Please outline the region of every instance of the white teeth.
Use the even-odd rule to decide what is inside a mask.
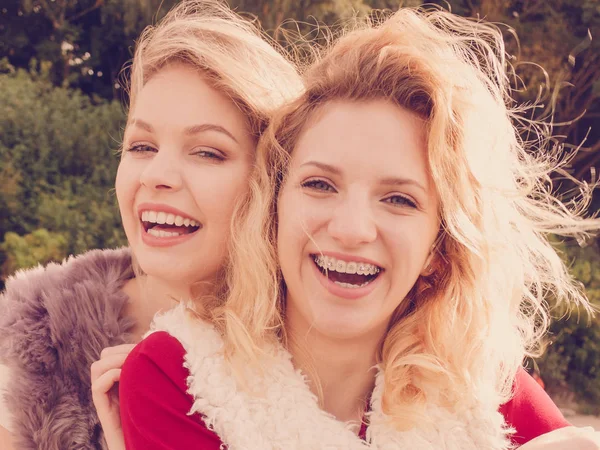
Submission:
[[[357,263],[355,262],[349,262],[346,267],[346,273],[351,274],[355,274],[357,270]]]
[[[181,234],[179,233],[162,230],[157,230],[153,228],[152,228],[148,230],[147,233],[156,237],[171,237],[180,236]]]
[[[368,282],[358,285],[336,281],[334,281],[334,283],[345,288],[355,289],[358,288],[363,287],[368,284]]]
[[[314,259],[316,264],[320,267],[325,269],[342,273],[365,275],[374,275],[380,272],[381,269],[377,266],[366,263],[348,262],[327,256],[318,255]]]
[[[201,225],[198,221],[170,213],[163,212],[159,211],[143,211],[141,215],[141,219],[143,222],[147,222],[159,224],[165,224],[179,226],[194,227],[198,227]]]

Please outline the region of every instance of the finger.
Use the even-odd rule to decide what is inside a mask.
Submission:
[[[119,381],[121,372],[121,368],[116,368],[109,370],[95,380],[92,384],[92,391],[93,397],[101,398]],[[94,399],[94,403],[96,403],[96,399]]]
[[[99,376],[111,369],[118,368],[122,367],[129,353],[122,353],[108,356],[93,363],[90,368],[91,379],[93,383]]]
[[[123,344],[121,345],[114,346],[110,347],[107,347],[102,350],[100,355],[100,359],[104,358],[106,356],[123,353],[128,353],[134,348],[136,344]]]

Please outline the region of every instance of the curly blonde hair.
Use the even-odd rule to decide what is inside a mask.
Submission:
[[[459,17],[444,11],[405,8],[383,20],[356,26],[340,38],[305,74],[305,93],[280,111],[265,132],[257,153],[257,166],[251,186],[251,199],[237,222],[229,278],[229,296],[224,306],[214,311],[214,319],[222,328],[230,351],[255,359],[276,332],[284,333],[284,284],[276,265],[277,195],[285,179],[290,156],[304,127],[319,108],[332,100],[361,101],[385,99],[420,116],[425,120],[429,168],[440,200],[441,229],[435,247],[432,275],[419,277],[408,296],[399,303],[377,357],[384,374],[383,408],[400,430],[428,420],[426,405],[432,402],[457,411],[483,401],[496,406],[508,399],[516,372],[526,354],[534,353],[548,325],[547,295],[589,308],[585,296],[548,240],[550,234],[581,236],[600,227],[599,220],[581,218],[586,198],[568,207],[551,193],[550,174],[561,166],[559,151],[542,138],[527,143],[519,137],[523,126],[538,134],[537,124],[524,120],[524,109],[512,102],[502,34],[496,26]]]

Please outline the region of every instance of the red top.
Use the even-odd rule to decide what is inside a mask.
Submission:
[[[220,450],[221,441],[218,436],[207,428],[198,414],[188,415],[193,403],[193,397],[188,394],[186,382],[189,372],[183,365],[185,352],[180,342],[166,332],[156,332],[145,339],[132,350],[122,369],[119,388],[121,416],[127,450],[177,450],[191,448],[202,450]],[[500,409],[508,424],[515,428],[514,443],[521,445],[542,434],[570,425],[542,388],[522,369],[517,375],[514,398]]]
[[[516,431],[511,438],[516,444],[521,445],[541,435],[560,428],[570,426],[558,408],[544,390],[524,369],[520,369],[516,377],[514,388],[514,395],[510,401],[500,407],[500,411],[504,416],[507,423],[513,427]]]

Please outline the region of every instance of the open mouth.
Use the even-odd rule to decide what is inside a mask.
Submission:
[[[366,286],[375,280],[381,274],[384,269],[378,266],[368,263],[352,261],[347,261],[323,255],[315,255],[311,255],[314,262],[323,275],[336,284],[342,287],[352,289],[360,288]]]
[[[143,211],[141,215],[141,221],[144,228],[145,232],[153,236],[162,238],[175,237],[194,233],[202,228],[202,224],[194,219],[169,213],[154,211]]]

